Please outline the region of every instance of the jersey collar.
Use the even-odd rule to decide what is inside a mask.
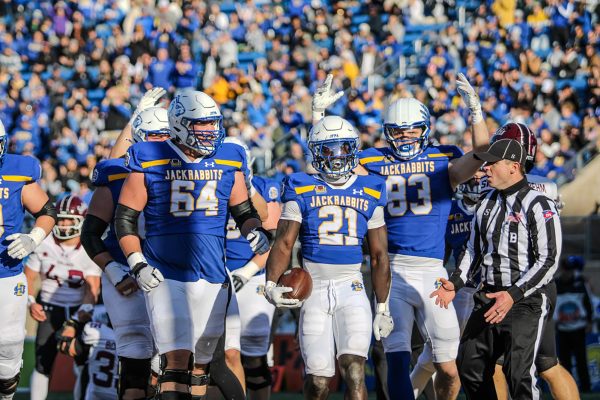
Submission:
[[[166,141],[166,142],[176,154],[180,157],[183,162],[188,163],[197,163],[201,162],[204,158],[205,157],[198,158],[191,160],[190,159],[185,153],[170,140]]]
[[[358,178],[357,175],[353,175],[342,185],[334,185],[329,183],[320,176],[318,175],[317,174],[316,178],[324,183],[328,186],[333,189],[341,189],[341,190],[349,188],[356,180]]]

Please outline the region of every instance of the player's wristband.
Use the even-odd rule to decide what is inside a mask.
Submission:
[[[376,308],[376,312],[377,314],[381,313],[385,313],[389,312],[389,308],[387,303],[377,303]]]
[[[44,239],[47,236],[45,231],[40,227],[34,227],[29,234],[30,236],[34,241],[37,247]]]
[[[30,307],[34,304],[38,304],[37,303],[35,296],[31,295],[28,295],[27,302],[27,306]]]
[[[137,264],[142,263],[148,264],[147,260],[141,252],[133,252],[127,257],[127,261],[130,268],[131,269],[133,269]]]

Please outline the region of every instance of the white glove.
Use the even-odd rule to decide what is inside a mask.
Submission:
[[[302,302],[297,299],[288,299],[283,297],[283,294],[293,291],[293,288],[289,287],[279,287],[276,283],[271,281],[267,281],[265,287],[265,298],[272,304],[277,307],[284,308],[298,308],[302,306]]]
[[[468,81],[464,74],[459,73],[456,80],[457,88],[458,93],[460,94],[464,102],[470,110],[472,118],[472,123],[475,124],[483,120],[482,107],[479,98],[474,89]]]
[[[375,339],[379,341],[382,338],[386,338],[392,331],[394,327],[393,319],[390,315],[387,304],[385,303],[378,303],[376,309],[376,314],[373,323],[373,330]]]
[[[255,274],[262,269],[253,261],[249,261],[246,265],[232,272],[232,279],[235,291],[238,292]]]
[[[130,275],[130,271],[129,267],[117,262],[114,260],[105,265],[104,272],[109,280],[115,287]]]
[[[158,286],[164,279],[162,273],[157,269],[149,265],[144,256],[141,253],[137,252],[131,254],[127,259],[129,265],[131,269],[131,272],[135,278],[139,286],[143,291],[148,292]]]
[[[21,260],[33,252],[38,245],[45,239],[46,235],[45,231],[39,227],[34,227],[29,234],[16,233],[8,236],[6,240],[12,241],[7,248],[8,255],[12,258]]]
[[[263,228],[259,227],[251,230],[246,237],[249,243],[251,248],[254,253],[260,255],[265,253],[269,250],[270,246],[270,233]]]
[[[148,91],[143,95],[136,108],[129,122],[131,125],[136,117],[142,112],[147,109],[156,105],[160,99],[166,92],[165,88],[159,87],[155,87]]]
[[[316,91],[313,97],[312,102],[312,107],[313,123],[318,121],[325,117],[325,110],[343,96],[344,92],[340,91],[335,94],[331,94],[331,88],[333,76],[332,74],[328,74],[326,79],[323,85],[319,86]]]

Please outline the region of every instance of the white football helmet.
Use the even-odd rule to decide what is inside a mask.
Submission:
[[[151,107],[138,114],[132,124],[132,136],[134,143],[136,143],[148,141],[149,137],[153,137],[163,139],[170,137],[169,120],[167,110],[162,107]]]
[[[6,134],[6,130],[1,120],[0,123],[0,160],[6,152],[8,147],[8,135]]]
[[[312,164],[315,169],[329,179],[335,179],[349,175],[358,163],[358,159],[357,155],[359,146],[359,137],[358,133],[352,124],[346,120],[338,116],[327,116],[314,125],[310,131],[308,139],[308,146],[312,154],[313,158]]]
[[[176,95],[169,107],[168,112],[169,123],[172,135],[182,144],[204,156],[210,156],[215,153],[225,137],[225,131],[222,123],[223,117],[215,101],[208,95],[199,91],[186,90]],[[213,123],[214,129],[208,130],[199,130],[192,128],[195,123]]]
[[[67,195],[57,202],[55,207],[57,212],[58,222],[53,228],[53,235],[58,239],[65,240],[80,236],[81,234],[84,221],[88,208],[86,203],[79,197],[75,195]],[[61,220],[70,220],[73,222],[69,225],[65,225],[61,224]]]
[[[430,115],[426,106],[415,98],[402,98],[393,102],[389,107],[386,113],[383,125],[384,135],[390,146],[397,156],[403,160],[408,160],[413,158],[425,150],[429,142],[430,126]],[[397,138],[396,136],[401,130],[421,128],[423,132],[419,138]]]
[[[223,143],[232,143],[241,146],[244,150],[246,154],[247,162],[250,168],[255,160],[252,156],[249,148],[243,140],[238,137],[235,137],[229,136],[224,138]]]

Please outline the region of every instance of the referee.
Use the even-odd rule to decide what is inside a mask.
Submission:
[[[560,255],[562,238],[558,215],[554,202],[541,193],[530,188],[524,174],[525,151],[516,140],[503,139],[494,143],[487,152],[474,154],[476,158],[486,162],[485,169],[489,184],[493,189],[483,196],[477,206],[467,251],[459,266],[448,280],[441,278],[441,286],[431,294],[440,306],[446,307],[461,287],[476,274],[480,274],[482,285],[474,295],[474,308],[461,339],[457,361],[462,385],[468,399],[497,399],[493,379],[496,359],[504,355],[502,368],[507,380],[510,397],[514,400],[538,399],[540,394],[536,384],[534,361],[549,306],[544,288],[553,278]]]

